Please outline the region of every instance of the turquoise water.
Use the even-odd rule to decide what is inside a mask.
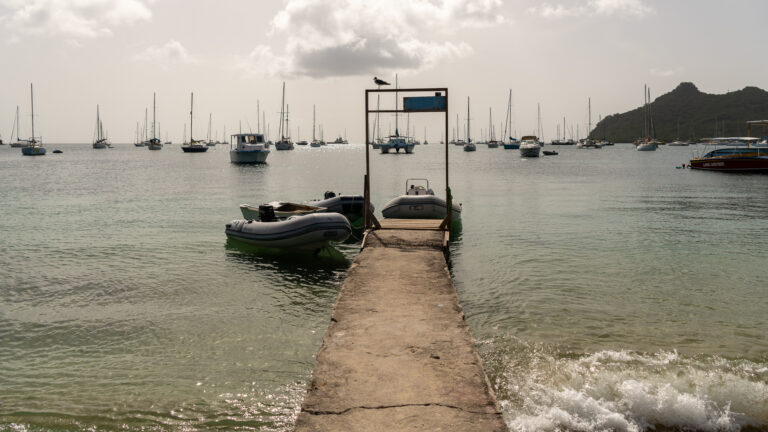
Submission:
[[[291,152],[272,152],[266,166],[231,166],[224,145],[203,154],[183,154],[177,144],[156,152],[123,144],[107,150],[92,150],[89,145],[48,145],[65,152],[37,158],[22,157],[19,149],[0,149],[0,430],[290,430],[300,405],[333,304],[358,245],[353,238],[332,256],[262,255],[225,239],[224,223],[239,216],[238,204],[319,198],[325,190],[361,194],[365,155],[361,145],[298,148]],[[462,234],[452,243],[451,268],[460,299],[511,430],[725,430],[768,429],[768,277],[765,254],[768,244],[768,176],[715,174],[674,168],[690,158],[693,147],[664,148],[650,154],[619,145],[599,150],[558,148],[559,156],[524,161],[516,151],[480,147],[472,154],[450,146],[452,191],[464,207]],[[433,190],[444,189],[443,146],[418,146],[414,155],[371,155],[373,202],[379,207],[404,189],[407,177],[429,178]]]

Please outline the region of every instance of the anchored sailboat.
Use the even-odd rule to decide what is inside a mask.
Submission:
[[[209,148],[203,144],[201,140],[194,140],[193,135],[193,100],[195,94],[191,93],[190,108],[190,139],[189,143],[186,143],[181,146],[183,152],[187,153],[200,152],[206,152]]]
[[[30,83],[31,109],[32,114],[31,121],[31,129],[32,135],[27,141],[27,145],[22,148],[22,155],[31,156],[37,156],[46,154],[46,149],[42,145],[42,137],[38,140],[35,136],[34,127],[34,108],[33,85]]]
[[[153,137],[146,142],[146,147],[150,150],[160,150],[164,147],[161,141],[156,135],[156,95],[157,94],[153,93],[153,111],[152,134]]]
[[[294,150],[294,145],[289,136],[288,125],[288,113],[286,109],[285,100],[285,82],[283,82],[283,87],[281,107],[280,128],[280,134],[281,138],[275,145],[276,150]]]
[[[95,134],[95,138],[91,148],[97,149],[101,149],[108,148],[109,144],[103,132],[103,126],[100,119],[100,114],[99,105],[97,105],[97,114]]]
[[[476,151],[476,145],[472,141],[470,133],[470,99],[468,96],[467,109],[467,116],[466,137],[467,139],[463,149],[468,152],[472,151]]]

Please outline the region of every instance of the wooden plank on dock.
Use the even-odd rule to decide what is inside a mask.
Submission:
[[[467,325],[443,255],[444,232],[436,230],[405,230],[385,229],[368,232],[367,246],[358,256],[348,272],[318,354],[313,375],[296,424],[296,431],[503,431],[507,429]]]
[[[379,220],[382,229],[416,230],[440,230],[440,225],[443,219],[389,219],[386,218]]]

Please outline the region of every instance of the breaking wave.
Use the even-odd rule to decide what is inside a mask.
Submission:
[[[512,349],[508,343],[504,352],[487,352],[493,344],[482,346],[483,356],[509,428],[513,431],[619,431],[636,432],[652,430],[717,431],[768,431],[768,360],[753,361],[709,356],[686,357],[675,351],[662,351],[652,354],[629,351],[604,351],[588,354],[559,353],[550,348],[514,341]]]

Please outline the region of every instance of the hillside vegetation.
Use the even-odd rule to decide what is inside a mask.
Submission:
[[[672,91],[659,97],[652,101],[651,108],[657,138],[666,141],[672,141],[677,139],[690,140],[716,136],[747,136],[746,121],[751,120],[768,119],[768,92],[756,87],[750,87],[720,95],[701,93],[693,83],[684,82]],[[616,142],[631,142],[642,136],[644,124],[644,110],[641,106],[633,110],[620,114],[610,115],[601,120],[591,132],[590,137],[597,139],[604,138]],[[757,128],[752,131],[753,136],[768,135],[768,129]]]

